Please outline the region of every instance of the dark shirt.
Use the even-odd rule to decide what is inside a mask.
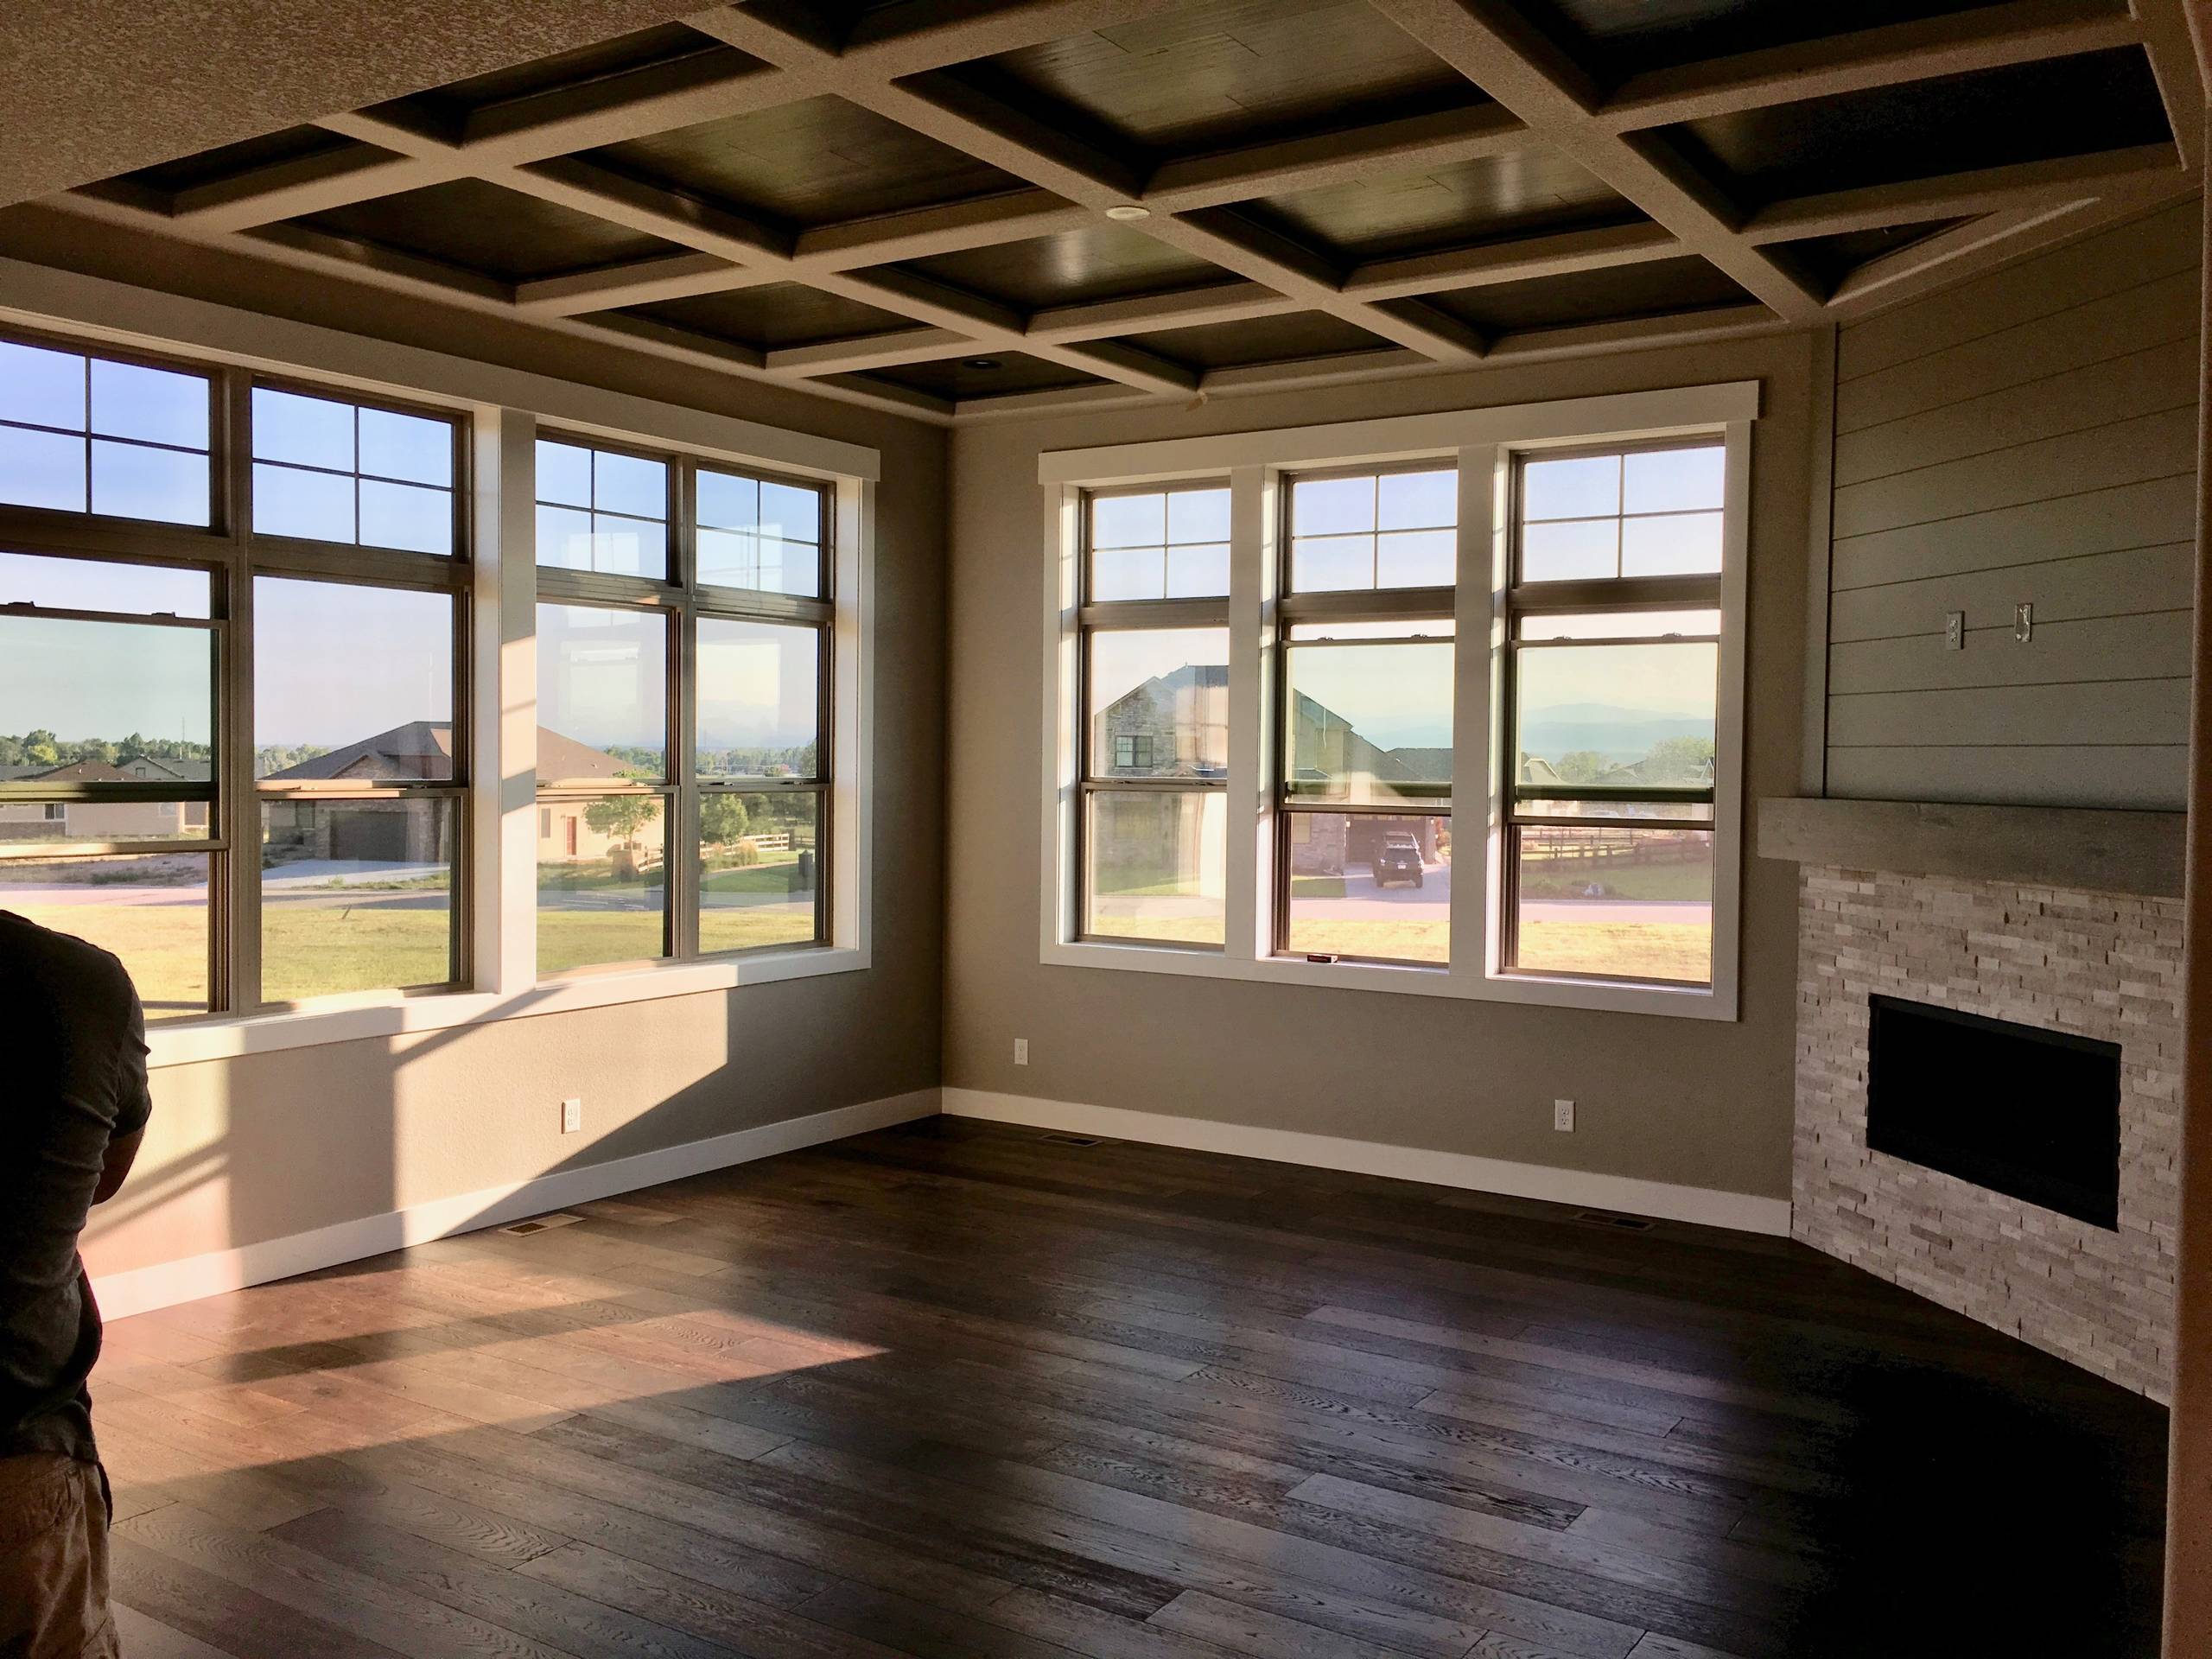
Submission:
[[[149,1115],[143,1011],[128,975],[114,956],[0,910],[0,1457],[47,1451],[90,1461],[95,1459],[86,1382],[99,1353],[103,1327],[77,1247],[112,1140],[138,1132]]]

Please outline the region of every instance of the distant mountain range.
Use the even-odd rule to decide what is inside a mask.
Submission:
[[[1678,736],[1710,736],[1713,727],[1709,716],[1669,714],[1599,703],[1570,703],[1523,711],[1521,719],[1521,747],[1529,753],[1553,759],[1574,751],[1594,752],[1618,764],[1638,760],[1663,741]]]

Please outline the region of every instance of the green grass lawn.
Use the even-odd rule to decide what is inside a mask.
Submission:
[[[447,911],[362,906],[276,906],[264,915],[264,995],[271,1001],[288,1001],[357,991],[445,983],[451,975]],[[208,996],[207,910],[193,905],[11,905],[29,918],[118,954],[131,974],[151,1020],[205,1013]],[[538,915],[538,970],[547,974],[588,965],[654,959],[664,953],[661,911],[545,911]],[[810,942],[815,938],[811,895],[788,905],[772,903],[708,908],[702,915],[701,949],[710,953]]]
[[[1708,928],[1697,925],[1527,922],[1518,929],[1518,966],[1532,971],[1581,974],[1604,977],[1624,976],[1702,983],[1710,979],[1711,943]]]
[[[1524,860],[1520,870],[1520,890],[1525,897],[1542,899],[1580,898],[1592,882],[1603,887],[1605,897],[1629,899],[1710,902],[1712,896],[1711,865],[1700,860],[1610,864],[1598,860],[1540,861]]]
[[[1520,967],[1535,971],[1705,982],[1711,972],[1710,939],[1706,928],[1684,925],[1559,923],[1528,923],[1520,929]],[[1287,946],[1293,955],[1320,954],[1442,965],[1449,960],[1449,924],[1440,918],[1434,920],[1301,921],[1291,929]],[[1220,923],[1194,918],[1146,922],[1094,918],[1091,931],[1096,937],[1139,938],[1170,943],[1220,944],[1223,938]]]

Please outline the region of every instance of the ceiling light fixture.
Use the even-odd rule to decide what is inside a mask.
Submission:
[[[982,371],[996,370],[1001,366],[1001,359],[987,357],[977,357],[963,360],[963,366],[971,370]]]
[[[1108,207],[1104,210],[1107,219],[1128,223],[1150,218],[1150,210],[1144,207],[1134,204],[1123,204]]]

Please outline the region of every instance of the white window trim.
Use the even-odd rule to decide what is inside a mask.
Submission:
[[[1045,562],[1039,959],[1045,964],[1733,1021],[1738,1016],[1751,422],[1759,416],[1760,383],[1752,381],[1040,454]],[[1504,783],[1496,721],[1506,654],[1504,601],[1510,550],[1504,510],[1507,472],[1515,454],[1551,448],[1694,435],[1723,438],[1726,482],[1717,721],[1713,980],[1709,987],[1674,987],[1501,972],[1498,955]],[[1272,741],[1279,480],[1289,470],[1417,460],[1452,461],[1460,474],[1454,720],[1460,766],[1479,755],[1484,775],[1454,780],[1454,822],[1483,825],[1484,836],[1455,835],[1456,844],[1484,847],[1482,879],[1453,882],[1451,918],[1453,957],[1448,968],[1312,961],[1272,955]],[[1080,810],[1081,501],[1087,488],[1226,477],[1231,491],[1228,795],[1231,827],[1225,858],[1225,947],[1219,950],[1078,938],[1077,817]]]
[[[459,992],[379,992],[321,1000],[298,1009],[162,1023],[149,1031],[149,1064],[157,1068],[329,1043],[389,1038],[504,1020],[868,969],[872,963],[873,728],[861,715],[873,701],[877,491],[881,456],[874,448],[110,281],[0,258],[0,324],[320,381],[335,390],[447,405],[473,421],[476,489],[473,638],[476,771],[472,783],[473,988]],[[536,605],[534,442],[539,423],[589,436],[822,479],[831,486],[836,515],[831,761],[831,938],[823,945],[537,978],[536,972]]]

